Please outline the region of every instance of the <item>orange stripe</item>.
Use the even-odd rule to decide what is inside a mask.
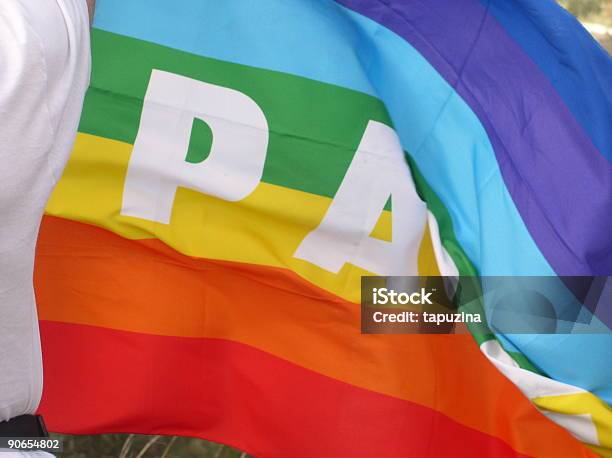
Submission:
[[[283,269],[190,258],[175,252],[156,240],[129,241],[98,228],[53,217],[45,217],[39,241],[36,278],[40,319],[92,325],[108,328],[160,335],[219,338],[240,342],[270,353],[311,370],[360,387],[421,404],[442,412],[463,424],[501,438],[519,452],[539,456],[578,456],[586,453],[584,448],[566,432],[542,416],[512,383],[487,362],[470,336],[362,335],[359,331],[359,307],[309,284],[292,272]]]

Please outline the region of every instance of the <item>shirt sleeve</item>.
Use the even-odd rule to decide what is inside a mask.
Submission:
[[[32,276],[37,235],[46,202],[71,150],[89,76],[89,22],[85,0],[0,0],[0,164],[0,296],[0,421],[24,414],[36,412],[42,392],[42,362]]]

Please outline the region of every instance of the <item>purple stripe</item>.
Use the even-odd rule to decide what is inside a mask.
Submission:
[[[468,104],[481,121],[492,143],[504,181],[531,235],[550,264],[559,275],[612,275],[612,166],[597,150],[542,71],[477,0],[336,0],[341,4],[383,25],[405,39],[426,58]]]

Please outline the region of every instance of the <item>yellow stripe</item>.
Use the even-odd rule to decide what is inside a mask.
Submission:
[[[294,258],[293,254],[306,235],[320,223],[332,199],[261,182],[252,194],[240,202],[229,202],[187,189],[178,188],[170,225],[120,215],[123,187],[132,145],[117,141],[80,133],[77,137],[74,150],[64,173],[47,206],[47,214],[98,226],[130,239],[157,238],[181,253],[191,256],[287,268],[294,271],[309,281],[348,300],[359,302],[360,276],[372,274],[354,265],[346,264],[338,274],[333,274],[305,261]],[[436,275],[438,272],[428,231],[419,252],[419,267],[421,275]],[[391,233],[391,213],[384,211],[376,228],[376,236],[387,239]]]
[[[598,453],[606,452],[608,456],[612,456],[612,409],[603,401],[592,393],[586,392],[580,393],[538,397],[531,400],[540,408],[553,412],[569,415],[580,415],[587,414],[591,416],[591,419],[597,431],[599,442]]]

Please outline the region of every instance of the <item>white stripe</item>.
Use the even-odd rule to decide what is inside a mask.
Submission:
[[[509,379],[531,400],[535,398],[548,396],[569,395],[587,392],[583,389],[548,378],[520,367],[502,347],[497,340],[490,340],[481,344],[480,349],[495,366],[503,374]],[[548,418],[569,431],[572,435],[584,442],[595,445],[600,445],[596,427],[590,414],[575,415],[565,414],[561,412],[542,411]]]

